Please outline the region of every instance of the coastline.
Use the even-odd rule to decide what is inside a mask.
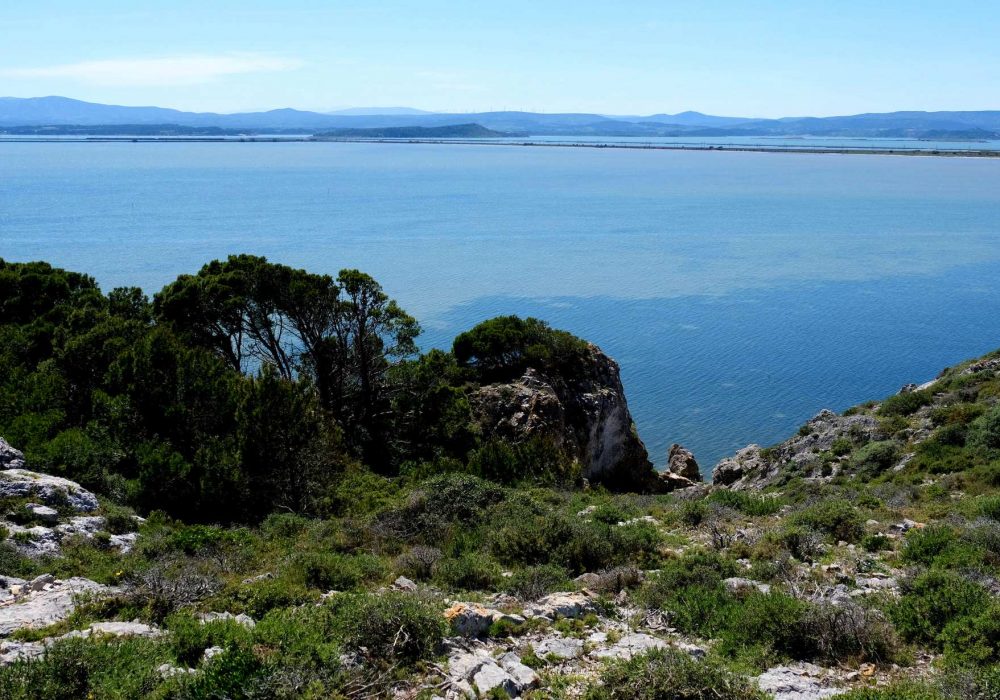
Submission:
[[[522,141],[518,140],[502,141],[471,139],[425,138],[366,138],[297,136],[285,137],[259,136],[235,137],[148,137],[111,136],[107,137],[26,137],[22,138],[0,137],[0,143],[254,143],[297,143],[308,142],[331,143],[363,143],[429,145],[452,145],[602,149],[733,152],[812,154],[913,156],[982,158],[1000,158],[1000,150],[946,149],[923,149],[864,147],[853,148],[843,147],[744,145],[626,143],[592,143],[576,141],[554,142]]]

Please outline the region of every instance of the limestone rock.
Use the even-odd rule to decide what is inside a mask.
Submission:
[[[791,666],[782,666],[771,668],[757,678],[758,685],[764,692],[773,694],[775,700],[815,700],[831,697],[845,693],[845,689],[831,687],[832,678],[824,670],[812,664],[805,663]]]
[[[690,479],[670,471],[665,471],[658,474],[660,482],[663,491],[669,492],[692,487],[697,484]]]
[[[473,683],[475,687],[481,695],[486,695],[495,689],[499,689],[505,692],[507,696],[514,696],[519,695],[516,685],[512,677],[503,669],[499,666],[493,663],[489,663],[484,665],[473,675]]]
[[[517,687],[518,693],[521,693],[530,688],[536,687],[540,681],[539,677],[534,670],[522,663],[518,655],[512,652],[508,652],[499,659],[500,664],[513,680]]]
[[[254,628],[256,624],[254,620],[249,616],[243,613],[236,615],[225,610],[224,612],[210,612],[197,614],[201,624],[207,624],[213,622],[231,620],[247,628]]]
[[[703,481],[699,465],[695,459],[693,453],[680,445],[675,443],[671,447],[668,454],[668,463],[667,470],[672,473],[695,482]]]
[[[523,624],[525,619],[518,615],[510,614],[480,605],[460,602],[455,604],[444,612],[444,616],[456,633],[464,637],[473,638],[483,636],[495,622],[505,621],[515,624]]]
[[[42,589],[33,591],[20,600],[0,607],[0,637],[7,637],[18,629],[46,627],[61,621],[69,616],[76,607],[76,597],[81,594],[99,594],[112,592],[114,589],[84,578],[72,578],[61,582],[57,581],[44,585]]]
[[[545,374],[529,367],[521,377],[508,382],[485,385],[474,391],[469,397],[473,415],[485,435],[517,442],[538,436],[550,440],[581,465],[581,475],[591,482],[600,482],[613,489],[655,489],[658,485],[646,448],[638,436],[626,401],[617,363],[593,344],[583,367],[574,371],[571,376]]]
[[[600,650],[594,653],[597,658],[624,659],[630,659],[634,656],[655,649],[661,649],[670,646],[663,640],[644,633],[632,633],[624,636],[617,642],[607,649]]]
[[[50,524],[58,522],[59,518],[59,514],[57,510],[51,507],[39,504],[29,503],[25,507],[28,512],[37,519]]]
[[[595,605],[592,594],[585,592],[572,592],[570,593],[553,593],[542,598],[524,609],[525,617],[542,617],[550,619],[563,618],[577,618],[595,610]]]
[[[543,659],[553,657],[563,660],[571,659],[582,655],[583,651],[583,644],[582,640],[570,638],[552,637],[544,640],[534,645],[533,648],[535,653],[538,657]]]
[[[50,505],[58,505],[65,501],[70,507],[79,512],[91,512],[97,509],[99,504],[96,496],[75,482],[59,477],[34,472],[23,469],[12,468],[0,472],[0,497],[26,497],[37,498]]]
[[[759,591],[760,593],[767,594],[771,591],[771,585],[745,578],[737,577],[732,577],[724,580],[723,583],[729,592],[733,593],[737,593],[745,591]]]
[[[406,592],[414,592],[418,589],[416,583],[409,579],[403,576],[399,576],[392,585],[393,589]]]
[[[22,452],[14,448],[0,436],[0,469],[23,469],[25,465],[24,457]]]

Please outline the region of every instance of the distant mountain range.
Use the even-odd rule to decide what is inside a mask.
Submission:
[[[697,112],[643,116],[616,116],[582,113],[555,114],[509,111],[453,114],[428,112],[402,107],[349,109],[327,114],[291,109],[232,114],[200,113],[155,107],[132,107],[90,103],[63,97],[18,98],[0,97],[0,131],[12,132],[11,128],[30,127],[39,134],[39,127],[142,127],[147,134],[155,127],[166,130],[217,129],[240,133],[310,133],[340,129],[381,129],[401,127],[434,127],[476,124],[492,131],[534,135],[653,136],[834,136],[957,139],[1000,139],[1000,111],[899,112],[830,117],[791,117],[779,119],[756,119],[708,115]]]

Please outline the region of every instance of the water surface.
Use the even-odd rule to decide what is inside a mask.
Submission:
[[[933,376],[941,367],[1000,346],[1000,162],[986,159],[621,150],[339,143],[0,143],[0,256],[13,260],[41,259],[94,274],[104,287],[138,285],[150,291],[218,256],[245,251],[324,273],[355,266],[373,274],[425,327],[424,345],[446,345],[457,332],[497,313],[535,314],[598,343],[620,361],[627,393],[642,436],[659,464],[672,441],[683,442],[707,465],[749,441],[768,443],[783,438],[822,407],[839,409]]]

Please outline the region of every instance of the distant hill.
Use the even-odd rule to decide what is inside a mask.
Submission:
[[[406,107],[356,107],[346,109],[336,110],[326,113],[331,115],[350,116],[394,115],[408,115],[406,116],[433,114],[433,112]]]
[[[492,130],[475,123],[468,123],[433,127],[411,126],[407,127],[351,128],[335,129],[315,134],[316,138],[463,138],[494,138],[512,136],[517,134]]]
[[[300,133],[326,132],[338,129],[381,129],[403,127],[433,127],[454,126],[457,118],[493,131],[535,135],[592,136],[785,136],[795,135],[932,138],[1000,138],[1000,111],[891,112],[829,117],[794,117],[778,119],[754,119],[708,115],[693,111],[645,116],[610,116],[586,113],[540,113],[509,111],[461,114],[428,113],[408,108],[359,108],[327,114],[290,109],[235,114],[195,113],[157,107],[136,107],[96,104],[62,97],[17,98],[0,98],[0,127],[152,125],[172,125],[195,128],[216,128],[239,133],[286,131]]]

